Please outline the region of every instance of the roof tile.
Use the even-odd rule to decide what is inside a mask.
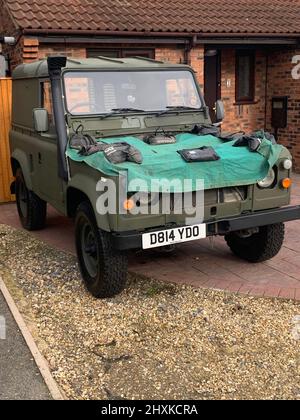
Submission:
[[[11,14],[19,27],[25,29],[46,29],[79,30],[136,31],[207,33],[250,33],[291,34],[300,33],[300,0],[226,0],[195,0],[114,0],[108,3],[107,0],[5,0]]]

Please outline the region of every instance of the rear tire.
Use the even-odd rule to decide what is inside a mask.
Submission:
[[[111,235],[107,232],[99,230],[92,207],[89,202],[84,202],[79,205],[77,210],[75,222],[75,233],[76,247],[80,270],[84,281],[89,292],[96,298],[110,298],[122,292],[126,285],[127,278],[128,264],[126,255],[115,250],[112,245],[111,239]]]
[[[17,207],[20,220],[22,225],[25,229],[31,231],[44,229],[46,223],[47,203],[38,197],[35,193],[31,191],[27,188],[21,168],[18,168],[16,174],[16,181],[15,186]]]
[[[260,227],[258,232],[249,237],[243,237],[237,233],[233,232],[225,236],[225,239],[228,245],[234,254],[240,258],[253,263],[257,263],[266,261],[276,256],[280,251],[284,241],[285,231],[285,227],[283,223],[276,224]]]

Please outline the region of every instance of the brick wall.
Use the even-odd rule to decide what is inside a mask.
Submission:
[[[41,44],[39,47],[38,52],[38,59],[41,59],[47,57],[51,55],[65,55],[69,57],[76,58],[86,58],[86,46],[74,45],[57,44],[53,46],[45,45]]]
[[[236,69],[235,50],[231,49],[226,49],[222,51],[221,78],[221,96],[224,102],[225,108],[225,119],[222,128],[226,131],[232,131],[239,130],[248,132],[257,129],[265,129],[265,117],[266,95],[265,82],[266,84],[266,55],[261,51],[257,51],[256,56],[255,92],[255,100],[253,104],[241,105],[236,104],[235,92],[236,80],[235,73]]]
[[[166,47],[164,48],[155,48],[155,58],[158,60],[172,63],[177,64],[181,64],[186,62],[185,52],[183,48],[174,48]],[[191,50],[189,57],[190,64],[197,73],[197,78],[202,89],[204,85],[204,46],[197,46]]]
[[[0,33],[3,34],[16,37],[17,40],[19,36],[19,32],[11,19],[3,0],[0,0]],[[8,54],[9,52],[12,67],[22,62],[23,46],[22,40],[20,39],[19,43],[15,46],[13,50],[9,46],[3,45],[0,49],[4,54]]]
[[[198,81],[202,90],[204,89],[204,47],[202,46],[198,46],[194,48],[193,48],[190,53],[190,64],[196,72]]]
[[[295,54],[300,54],[300,50],[276,50],[268,53],[268,72],[267,68],[267,56],[265,52],[258,50],[256,54],[255,95],[254,104],[240,105],[235,104],[235,49],[223,49],[222,54],[221,79],[221,96],[224,101],[226,115],[223,125],[223,131],[236,131],[240,130],[248,132],[257,129],[264,128],[273,132],[271,125],[271,96],[289,96],[288,128],[279,130],[279,141],[287,146],[291,151],[294,157],[296,170],[300,173],[300,80],[292,80],[291,73],[293,67],[292,58]],[[64,54],[75,58],[86,57],[86,45],[74,45],[58,44],[54,45],[42,44],[35,37],[20,37],[16,46],[12,47],[4,46],[2,51],[9,54],[12,68],[23,62],[29,62],[46,57],[52,54]],[[196,70],[198,80],[203,90],[204,84],[204,49],[201,45],[193,48],[187,57],[183,47],[155,47],[155,59],[175,63],[184,63],[189,57],[190,65]],[[0,0],[0,27],[3,32],[18,38],[18,32],[2,4],[4,0]],[[268,79],[266,90],[266,75]]]
[[[300,172],[300,80],[294,80],[291,73],[295,65],[291,62],[294,55],[300,55],[300,50],[286,50],[288,51],[277,52],[272,52],[269,56],[268,87],[267,125],[267,129],[271,130],[271,102],[272,96],[289,96],[288,115],[288,121],[287,128],[278,130],[278,138],[279,142],[285,145],[292,153],[294,160],[294,167],[297,172]]]
[[[155,59],[160,61],[169,62],[175,64],[177,64],[184,63],[185,59],[184,54],[184,50],[179,48],[172,48],[166,47],[168,48],[156,48],[155,53]]]
[[[292,61],[293,56],[300,55],[300,50],[292,50],[286,49],[283,51],[277,50],[269,52],[257,51],[256,57],[255,92],[255,103],[250,105],[245,105],[239,106],[235,104],[235,54],[234,50],[223,50],[222,55],[222,99],[224,100],[226,116],[222,127],[224,131],[229,131],[242,130],[248,132],[257,129],[263,128],[270,132],[274,133],[274,129],[271,125],[271,105],[273,96],[289,96],[288,115],[288,123],[286,129],[279,129],[278,134],[278,142],[284,145],[291,151],[294,161],[294,170],[300,174],[300,80],[294,80],[291,73],[295,65]]]
[[[54,54],[60,54],[75,58],[85,58],[87,55],[85,45],[70,45],[60,44],[52,45],[39,43],[38,39],[30,37],[20,39],[17,47],[9,48],[10,57],[16,57],[12,59],[12,68],[23,62],[27,63],[30,62],[47,57]],[[159,48],[155,48],[155,58],[158,60],[178,64],[185,63],[186,58],[184,48],[168,47],[161,47]],[[190,64],[194,69],[196,71],[198,80],[202,89],[204,85],[204,48],[201,46],[191,49],[190,56]]]
[[[86,58],[86,48],[82,46],[67,46],[58,44],[57,46],[50,46],[40,45],[38,39],[31,37],[26,37],[22,36],[21,38],[18,38],[18,42],[16,46],[12,47],[6,46],[3,47],[3,52],[9,54],[10,60],[11,69],[13,70],[18,64],[23,63],[29,63],[49,56],[55,54],[60,55],[67,55],[68,57],[79,58]],[[7,33],[11,34],[11,31],[7,31]]]

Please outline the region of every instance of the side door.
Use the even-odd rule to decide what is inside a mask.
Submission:
[[[40,89],[41,107],[47,109],[49,116],[49,132],[41,134],[37,133],[37,143],[35,160],[36,162],[36,171],[38,179],[37,183],[40,196],[59,210],[63,208],[63,182],[58,175],[58,153],[56,129],[55,129],[52,105],[51,86],[49,80],[44,80],[40,82]]]

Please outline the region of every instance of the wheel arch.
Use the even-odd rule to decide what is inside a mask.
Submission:
[[[81,202],[88,201],[90,202],[90,200],[86,193],[85,193],[79,189],[74,187],[68,187],[67,192],[66,201],[67,209],[67,213],[68,217],[74,218],[76,214],[77,209]]]
[[[26,186],[29,190],[32,190],[32,182],[30,172],[30,164],[27,157],[25,153],[19,150],[15,150],[12,154],[11,159],[11,166],[13,174],[15,177],[18,168],[21,168],[23,175],[25,180]],[[14,181],[11,186],[11,189],[15,188],[14,187]]]
[[[110,231],[110,227],[108,217],[104,215],[99,215],[95,212],[96,202],[96,197],[86,191],[85,192],[78,188],[74,186],[70,186],[67,188],[66,199],[66,208],[68,217],[73,218],[75,217],[78,206],[84,201],[88,201],[93,209],[97,222],[99,228],[106,231]],[[92,204],[95,203],[95,205]]]

